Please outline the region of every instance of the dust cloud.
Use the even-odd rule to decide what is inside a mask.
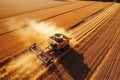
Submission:
[[[56,24],[51,22],[44,22],[36,23],[35,21],[31,21],[30,23],[30,27],[37,32],[45,36],[50,36],[55,34],[56,33],[65,33],[65,30],[62,28],[58,28]]]

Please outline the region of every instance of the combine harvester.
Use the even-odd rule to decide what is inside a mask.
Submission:
[[[31,47],[30,45],[29,50],[36,54],[37,57],[40,58],[44,65],[45,64],[47,66],[53,62],[56,58],[58,56],[59,56],[64,52],[70,48],[69,42],[71,38],[68,37],[62,34],[58,33],[56,34],[52,35],[54,36],[49,37],[49,45],[46,49],[46,51],[43,51],[35,42]]]

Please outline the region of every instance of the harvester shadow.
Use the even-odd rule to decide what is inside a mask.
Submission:
[[[49,68],[46,73],[38,78],[38,80],[64,80],[61,74],[62,74],[60,70],[59,70],[55,64],[51,64]]]
[[[52,64],[51,69],[50,70],[54,72],[56,75],[57,76],[55,80],[59,80],[57,79],[61,80],[64,80],[62,76],[62,74],[59,69],[58,69],[56,65]]]
[[[91,69],[87,66],[88,65],[83,62],[84,60],[83,54],[81,53],[79,53],[73,49],[70,49],[66,55],[59,60],[59,63],[64,67],[67,72],[67,74],[68,72],[70,76],[75,80],[84,80],[90,70]]]

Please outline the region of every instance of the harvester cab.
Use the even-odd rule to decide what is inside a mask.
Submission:
[[[69,46],[69,39],[71,39],[66,36],[62,34],[58,33],[54,34],[53,36],[49,37],[49,44],[52,49],[57,50],[58,50],[67,46],[68,48]]]

